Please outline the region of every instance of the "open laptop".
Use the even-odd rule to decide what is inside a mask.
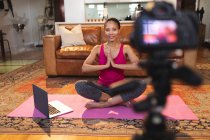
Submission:
[[[36,109],[38,110],[44,115],[49,118],[51,118],[64,114],[68,113],[73,111],[73,109],[67,106],[61,102],[57,100],[52,101],[48,102],[48,93],[42,89],[37,86],[32,84],[34,100],[34,104]]]

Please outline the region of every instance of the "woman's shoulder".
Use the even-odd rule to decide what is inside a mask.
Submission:
[[[96,52],[100,52],[101,46],[103,45],[95,45],[92,50],[92,51]]]
[[[132,49],[132,47],[128,44],[123,44],[123,47],[125,51],[133,50]]]
[[[100,45],[96,45],[92,48],[97,49],[98,49],[102,46]]]
[[[137,50],[128,44],[124,45],[124,50],[123,48],[124,54],[132,54],[136,52]]]

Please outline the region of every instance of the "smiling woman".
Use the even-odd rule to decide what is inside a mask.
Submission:
[[[96,45],[92,50],[89,55],[84,62],[82,66],[82,72],[94,72],[99,71],[99,75],[97,83],[93,83],[85,80],[79,81],[75,84],[75,88],[78,94],[86,98],[93,100],[97,102],[90,102],[86,104],[86,108],[90,109],[91,108],[101,108],[113,106],[119,104],[123,104],[127,106],[130,106],[133,99],[139,96],[143,93],[146,88],[146,84],[143,82],[136,88],[131,91],[126,92],[122,93],[114,94],[110,91],[110,85],[121,82],[125,82],[124,70],[138,70],[140,69],[138,65],[139,59],[133,51],[129,45],[125,45],[121,43],[119,38],[120,32],[120,22],[115,18],[108,18],[104,24],[104,29],[105,37],[107,38],[107,42],[103,43],[100,45]],[[126,55],[131,63],[126,63]],[[99,64],[94,64],[95,60],[97,60]]]

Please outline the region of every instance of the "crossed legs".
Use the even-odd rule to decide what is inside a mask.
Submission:
[[[111,95],[109,92],[109,88],[101,86],[96,84],[92,84],[92,83],[85,80],[79,80],[75,85],[75,89],[76,89],[78,94],[86,98],[94,100],[86,104],[86,108],[90,109],[91,108],[101,108],[113,106],[119,104],[123,104],[127,106],[131,106],[132,102],[134,102],[134,100],[133,99],[139,96],[143,93],[146,88],[146,84],[144,85],[139,86],[139,87],[131,92],[124,93],[116,95]]]

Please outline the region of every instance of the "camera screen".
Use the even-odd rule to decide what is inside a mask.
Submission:
[[[172,44],[177,42],[178,41],[177,32],[177,25],[175,21],[171,20],[144,20],[143,23],[143,43],[146,44],[150,45],[167,44]]]

